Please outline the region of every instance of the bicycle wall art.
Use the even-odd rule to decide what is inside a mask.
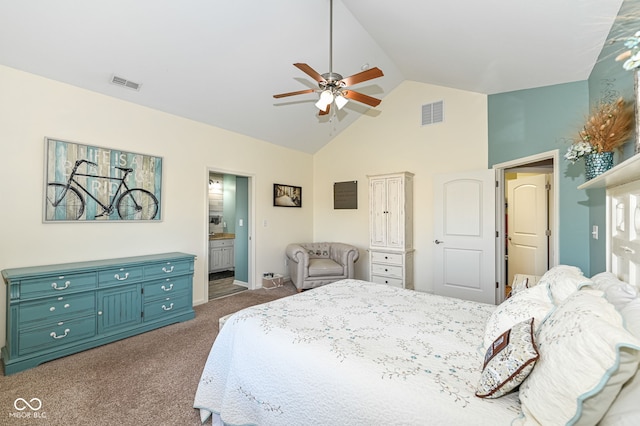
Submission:
[[[86,145],[49,138],[45,138],[46,160],[44,200],[44,222],[111,222],[134,221],[161,221],[162,158],[112,149]]]

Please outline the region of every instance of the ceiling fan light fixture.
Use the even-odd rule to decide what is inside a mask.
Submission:
[[[334,97],[333,93],[329,90],[323,90],[325,91],[321,92],[319,101],[315,104],[317,108],[321,110],[321,111],[325,111],[328,105],[329,105],[333,102],[334,98]]]
[[[339,94],[339,95],[335,97],[335,103],[338,109],[339,110],[340,110],[348,103],[348,99],[341,94]]]

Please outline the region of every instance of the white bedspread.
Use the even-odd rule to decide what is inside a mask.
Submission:
[[[494,400],[483,400],[474,395],[484,358],[477,349],[482,340],[486,321],[495,306],[426,294],[358,280],[344,280],[289,297],[242,310],[229,318],[217,337],[203,371],[193,405],[200,410],[202,422],[214,413],[214,421],[232,425],[484,425],[508,425],[521,412],[516,393]]]

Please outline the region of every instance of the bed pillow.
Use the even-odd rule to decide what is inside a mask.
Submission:
[[[604,415],[625,382],[636,373],[639,361],[640,339],[636,338],[623,327],[623,320],[619,312],[605,299],[600,291],[586,289],[572,294],[556,308],[539,328],[536,338],[540,357],[531,373],[521,385],[519,394],[522,405],[523,416],[516,423],[537,422],[541,424],[596,424]]]
[[[638,294],[637,288],[629,284],[618,279],[616,275],[610,272],[602,272],[592,277],[592,281],[595,283],[594,288],[603,291],[605,294],[605,298],[619,310],[621,310],[627,304],[636,298]]]
[[[633,426],[640,425],[640,372],[636,371],[635,375],[623,386],[613,403],[599,424],[601,426]],[[624,306],[621,311],[627,330],[631,332],[634,336],[640,339],[640,299],[636,298]]]
[[[499,305],[493,312],[486,323],[483,341],[479,350],[483,355],[492,343],[503,333],[507,330],[511,329],[514,325],[530,318],[535,318],[534,326],[537,329],[554,307],[547,285],[538,285],[517,293]]]
[[[517,324],[497,338],[489,347],[486,353],[482,372],[476,395],[481,398],[497,398],[510,392],[522,383],[532,370],[539,355],[534,342],[533,329],[534,317]]]
[[[576,291],[580,289],[594,285],[593,281],[583,275],[581,270],[575,266],[563,265],[558,265],[545,272],[539,281],[538,285],[546,284],[549,288],[555,305],[560,303]]]

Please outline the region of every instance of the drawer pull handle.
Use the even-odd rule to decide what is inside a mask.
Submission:
[[[69,308],[70,307],[70,303],[69,305],[68,303],[64,305],[64,308]]]
[[[166,288],[164,284],[163,286],[162,284],[161,289],[166,292],[171,291],[173,287],[173,283],[172,282],[168,288]]]
[[[165,267],[162,268],[162,271],[166,273],[169,273],[173,271],[174,270],[174,266],[173,265],[168,269]]]
[[[68,328],[64,330],[64,332],[65,334],[58,336],[57,336],[56,332],[52,332],[51,331],[50,336],[55,339],[60,339],[66,337],[70,331]]]
[[[70,281],[66,281],[64,287],[58,287],[57,283],[55,282],[51,285],[54,290],[62,290],[67,289],[70,285],[71,284]]]
[[[116,279],[122,281],[127,279],[129,275],[129,272],[126,272],[124,276],[122,277],[121,278],[119,274],[115,274],[114,277]]]
[[[55,311],[56,308],[54,307],[50,307],[50,309],[48,309],[52,312]]]
[[[619,247],[625,252],[627,253],[634,254],[635,252],[636,251],[631,248],[626,246],[623,246]]]
[[[163,303],[162,308],[164,311],[168,311],[173,309],[174,303],[172,302],[168,308]]]

